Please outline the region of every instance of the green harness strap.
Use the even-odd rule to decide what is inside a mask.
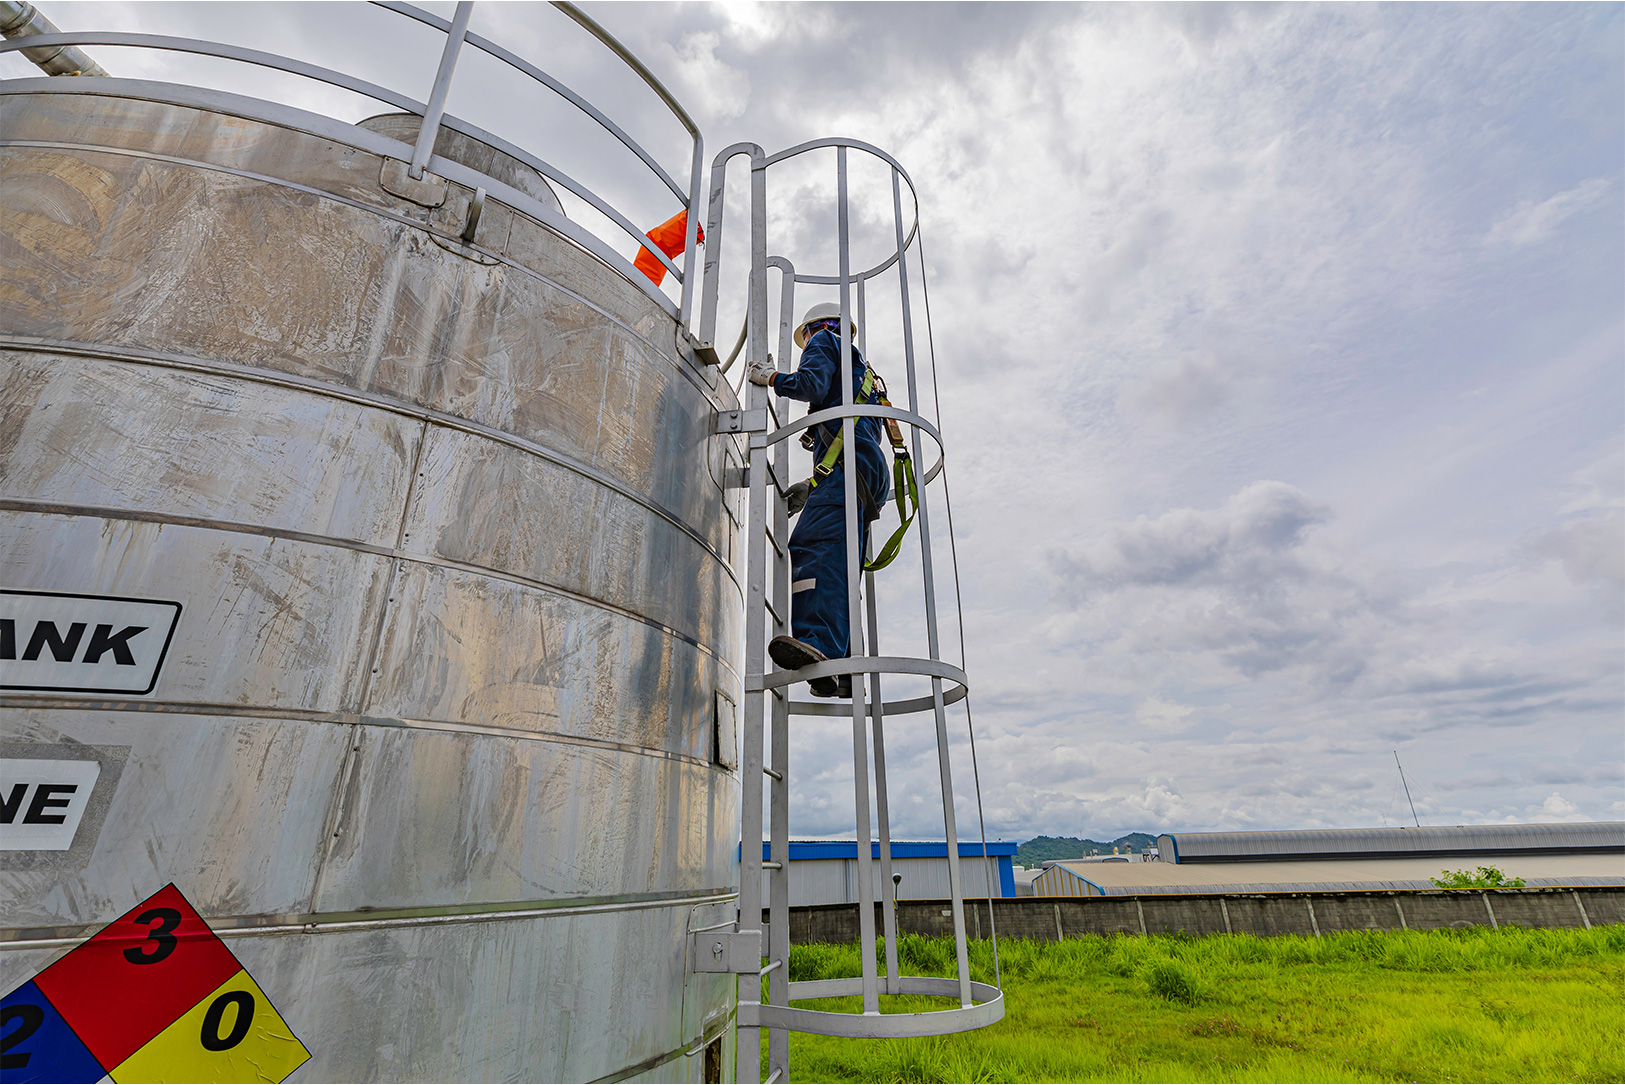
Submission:
[[[895,419],[888,418],[884,420],[893,450],[893,488],[900,524],[873,559],[864,561],[863,570],[870,572],[881,570],[893,562],[900,551],[901,544],[919,509],[917,481],[911,457],[903,440],[901,430]],[[844,443],[844,433],[838,430],[825,454],[815,466],[812,477],[808,480],[810,489],[815,489],[820,481],[830,475],[839,459]],[[873,369],[866,364],[865,375],[859,390],[860,402],[891,406],[884,386]]]

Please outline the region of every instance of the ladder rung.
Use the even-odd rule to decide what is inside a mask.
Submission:
[[[783,1068],[775,1068],[769,1076],[765,1080],[764,1085],[775,1085],[783,1079]]]
[[[760,969],[759,976],[764,977],[783,965],[783,958],[772,962],[766,966]]]
[[[779,870],[783,868],[781,862],[777,861],[764,861],[761,865],[763,869]]]
[[[763,768],[764,774],[777,781],[782,782],[784,778],[783,775],[765,766]]]
[[[763,533],[776,552],[783,556],[788,556],[784,547],[776,538],[772,533],[772,531],[764,526]]]

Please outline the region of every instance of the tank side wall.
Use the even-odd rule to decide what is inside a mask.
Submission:
[[[0,693],[0,740],[129,749],[98,836],[80,866],[0,870],[7,938],[80,937],[171,881],[218,927],[315,1056],[301,1073],[312,1080],[593,1079],[650,1063],[654,1077],[700,1074],[704,1060],[681,1054],[732,1011],[731,980],[686,972],[687,930],[714,922],[737,877],[738,776],[711,759],[716,694],[741,702],[739,492],[723,488],[741,443],[710,434],[712,416],[733,394],[677,352],[674,321],[602,264],[513,209],[489,203],[472,251],[451,244],[470,194],[452,185],[444,207],[425,210],[381,190],[379,157],[286,128],[179,107],[90,95],[0,95],[0,252],[0,580],[7,588],[174,601],[182,610],[154,689],[147,695]],[[40,949],[0,944],[6,987],[41,967]],[[379,911],[395,915],[365,929],[345,925]],[[245,929],[295,917],[291,933]],[[574,912],[587,897],[619,910]]]

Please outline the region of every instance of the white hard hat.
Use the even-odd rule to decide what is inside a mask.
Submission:
[[[804,315],[794,334],[794,340],[797,348],[805,348],[807,337],[807,326],[816,321],[839,318],[841,314],[839,305],[831,301],[812,305]],[[847,321],[855,338],[857,329],[855,323]]]

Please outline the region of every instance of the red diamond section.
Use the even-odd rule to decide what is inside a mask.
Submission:
[[[116,1066],[240,970],[241,965],[171,883],[40,973],[34,981],[102,1066]]]

